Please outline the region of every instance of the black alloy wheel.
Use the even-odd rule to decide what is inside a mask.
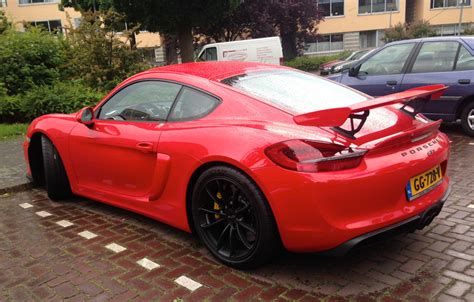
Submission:
[[[256,266],[269,259],[277,241],[275,237],[276,229],[271,212],[258,187],[246,176],[240,172],[228,167],[215,167],[205,172],[197,181],[193,196],[193,216],[195,229],[211,253],[225,264],[239,268],[247,268]]]

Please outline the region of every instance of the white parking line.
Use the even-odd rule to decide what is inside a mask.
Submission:
[[[34,213],[39,216],[44,218],[47,217],[52,216],[52,214],[46,211],[41,211]]]
[[[470,142],[469,145],[474,145],[474,142]]]
[[[146,258],[140,259],[142,260],[137,261],[137,265],[138,264],[146,269],[150,271],[156,268],[159,268],[160,266],[160,265]]]
[[[79,233],[78,234],[78,235],[88,240],[97,237],[97,235],[89,231],[84,231]]]
[[[474,204],[470,204],[466,207],[473,209],[474,209]]]
[[[66,220],[60,220],[62,221],[57,221],[56,224],[58,224],[58,225],[63,227],[64,228],[74,225],[74,224]]]
[[[183,275],[181,276],[175,280],[176,283],[184,287],[185,287],[191,291],[195,291],[196,290],[202,286],[203,285]]]
[[[18,205],[20,206],[20,207],[24,209],[30,208],[34,206],[28,203],[23,203]]]
[[[126,250],[126,248],[122,246],[115,243],[111,243],[111,244],[105,246],[105,248],[106,248],[116,253],[119,253]]]

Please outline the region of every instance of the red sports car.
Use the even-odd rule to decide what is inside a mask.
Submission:
[[[242,268],[257,266],[270,259],[280,245],[293,252],[323,252],[334,255],[340,255],[388,236],[421,228],[429,224],[440,211],[449,193],[449,179],[446,173],[449,150],[449,139],[438,130],[440,122],[430,121],[418,113],[423,104],[438,99],[446,87],[442,85],[427,86],[375,99],[325,79],[286,67],[240,62],[209,62],[184,64],[152,69],[133,76],[122,83],[93,108],[85,108],[75,114],[52,114],[36,118],[28,129],[24,150],[30,175],[37,184],[45,184],[50,199],[57,200],[75,194],[140,213],[188,232],[195,232],[214,256],[227,265]]]

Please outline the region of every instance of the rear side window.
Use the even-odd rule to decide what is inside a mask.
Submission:
[[[458,42],[424,42],[419,52],[415,61],[412,69],[412,73],[442,72],[454,70],[454,64],[459,44]]]
[[[203,117],[213,111],[219,103],[218,99],[207,94],[188,87],[184,87],[179,95],[175,105],[169,119],[173,121],[186,120],[197,119]]]
[[[470,70],[474,70],[474,58],[464,46],[461,46],[459,53],[458,58],[456,65],[455,70],[459,71]]]
[[[222,82],[253,95],[263,100],[289,110],[292,113],[300,114],[325,109],[348,106],[348,105],[367,100],[366,96],[355,91],[325,79],[301,72],[290,70],[280,70],[276,69],[265,71],[255,71],[225,79]]]

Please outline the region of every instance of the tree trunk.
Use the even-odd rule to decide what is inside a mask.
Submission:
[[[295,58],[297,55],[296,36],[296,32],[289,32],[291,33],[286,33],[281,35],[282,46],[283,54],[286,62],[287,61],[288,61]]]
[[[178,63],[177,56],[176,47],[177,49],[177,41],[175,36],[167,35],[164,36],[165,41],[164,45],[165,45],[166,65],[173,64],[174,64]]]
[[[181,25],[178,29],[178,35],[179,43],[181,54],[181,58],[183,63],[188,62],[194,62],[193,41],[192,28],[190,25],[184,24],[186,25]]]
[[[136,36],[136,35],[133,31],[130,35],[130,47],[132,50],[137,49]]]

